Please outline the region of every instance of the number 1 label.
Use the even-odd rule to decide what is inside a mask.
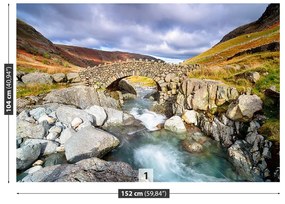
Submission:
[[[153,182],[153,169],[139,169],[139,182]]]

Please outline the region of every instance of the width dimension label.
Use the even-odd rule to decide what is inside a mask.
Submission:
[[[118,189],[118,198],[169,198],[170,194],[170,190],[168,189]]]
[[[4,64],[4,115],[13,115],[13,64]]]

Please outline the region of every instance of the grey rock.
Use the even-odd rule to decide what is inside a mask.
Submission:
[[[81,81],[81,79],[78,73],[67,73],[66,76],[68,82],[71,83],[77,83]]]
[[[119,125],[117,124],[122,124],[123,122],[123,112],[115,109],[109,108],[105,108],[105,109],[107,116],[107,122],[106,120],[105,125],[115,124]]]
[[[228,96],[228,89],[229,87],[224,85],[224,86],[222,85],[218,85],[220,86],[217,86],[216,104],[218,106],[219,106],[223,104],[227,101],[229,101]]]
[[[56,120],[53,118],[46,115],[42,115],[38,120],[39,123],[41,123],[45,121],[49,124],[51,125],[55,123]]]
[[[49,131],[51,133],[55,133],[60,134],[62,130],[62,127],[60,126],[54,126],[50,128]]]
[[[17,117],[17,119],[24,120],[25,120],[30,117],[29,112],[27,110],[23,110]]]
[[[271,159],[271,155],[270,148],[272,144],[271,142],[270,142],[266,140],[264,146],[262,153],[262,157],[266,159]],[[267,145],[268,142],[271,143],[271,145]]]
[[[29,113],[31,116],[37,120],[39,120],[40,117],[44,115],[46,115],[46,109],[43,107],[39,107],[35,109],[32,109]]]
[[[265,160],[266,159],[261,159],[261,161],[259,165],[257,166],[259,167],[261,171],[263,171],[267,168],[267,164]]]
[[[66,141],[73,136],[76,132],[71,128],[66,128],[68,129],[64,129],[61,134],[60,137],[60,144],[63,144],[61,145],[65,144]]]
[[[256,83],[260,78],[260,74],[257,72],[253,72],[249,74],[249,79],[251,82]]]
[[[66,82],[67,78],[66,80],[66,75],[63,73],[57,73],[52,75],[53,80],[57,83],[61,83]]]
[[[208,110],[208,100],[209,96],[207,86],[205,85],[200,88],[201,89],[196,90],[192,100],[193,109],[196,110],[206,110],[204,111]]]
[[[79,125],[83,123],[83,120],[79,117],[75,117],[71,122],[71,124],[72,128],[76,129]]]
[[[43,161],[39,159],[40,160],[36,160],[33,164],[33,166],[42,166],[44,162]]]
[[[59,134],[55,132],[50,132],[46,137],[47,140],[56,140],[54,139],[58,138]]]
[[[16,138],[16,146],[18,149],[23,141],[23,138]]]
[[[94,122],[94,117],[83,110],[78,109],[67,106],[62,106],[57,109],[56,114],[58,118],[59,121],[66,125],[70,125],[73,120],[78,117],[78,118],[82,119],[84,123],[96,124]]]
[[[173,82],[174,82],[178,83],[180,80],[181,79],[177,76],[175,77],[174,77],[170,80]]]
[[[250,181],[254,181],[254,177],[252,175],[252,170],[253,166],[250,158],[250,154],[249,154],[245,145],[243,141],[239,140],[238,140],[229,148],[228,149],[228,154],[234,166],[240,174],[248,180]]]
[[[26,98],[19,98],[15,101],[17,102],[16,106],[17,104],[17,113],[19,113],[27,109],[27,107],[31,107],[29,106],[34,105],[34,103],[28,99]]]
[[[85,109],[91,106],[96,105],[104,107],[116,108],[120,107],[118,101],[110,97],[106,96],[103,92],[99,91],[97,92],[94,88],[85,86],[74,86],[76,87],[71,87],[63,89],[55,90],[48,94],[47,95],[44,99],[47,103],[58,103],[68,105],[73,105],[82,109]]]
[[[180,87],[180,91],[186,100],[184,100],[184,108],[197,110],[208,111],[213,114],[217,111],[217,107],[222,105],[235,99],[238,97],[238,93],[236,89],[228,86],[219,81],[211,80],[204,80],[191,78],[183,81]],[[181,99],[177,97],[176,104],[180,104],[180,106],[177,105],[175,108],[181,109]],[[174,110],[174,114],[178,111]],[[178,99],[180,100],[178,103]]]
[[[203,151],[203,146],[199,143],[194,141],[188,140],[190,139],[186,139],[182,141],[182,145],[185,150],[191,153],[199,153]]]
[[[132,169],[131,166],[126,163],[122,162],[109,162],[95,158],[91,158],[83,160],[74,164],[69,164],[50,166],[44,168],[36,172],[25,177],[22,181],[25,182],[125,182],[138,181],[138,172]]]
[[[231,103],[228,109],[226,114],[228,118],[229,118],[232,120],[244,121],[244,122],[248,121],[252,119],[254,113],[261,110],[262,108],[262,100],[256,95],[241,95],[237,100],[237,101]]]
[[[49,74],[45,73],[31,73],[27,74],[23,76],[22,75],[22,79],[23,83],[28,84],[52,84],[53,82],[53,80]]]
[[[106,112],[103,107],[102,107],[95,105],[87,109],[84,110],[95,118],[95,126],[103,126],[106,120],[107,120],[107,116]]]
[[[46,159],[45,157],[44,167],[56,165],[61,164],[66,164],[67,162],[66,158],[64,153],[56,153],[49,155]]]
[[[269,169],[265,169],[265,170],[263,174],[264,178],[270,177],[270,170]]]
[[[186,123],[190,124],[194,124],[196,127],[198,123],[198,113],[196,111],[192,110],[185,110],[183,114],[182,113],[182,118]]]
[[[44,137],[46,133],[46,131],[42,124],[37,125],[37,124],[27,122],[27,121],[22,120],[18,120],[17,123],[17,138],[38,138],[40,139]]]
[[[57,148],[60,145],[57,142],[48,140],[38,139],[27,139],[22,143],[21,147],[24,146],[31,145],[29,146],[36,145],[40,145],[40,153],[43,155],[47,155],[55,153]]]
[[[33,144],[35,145],[25,145],[17,149],[16,152],[17,169],[20,170],[24,170],[31,166],[34,161],[36,161],[39,156],[41,152],[41,145],[37,144]]]
[[[259,123],[255,121],[251,121],[250,123],[250,127],[248,128],[248,132],[255,132],[259,129],[257,128],[260,128],[260,124]]]
[[[176,101],[173,105],[173,114],[176,115],[182,115],[182,114],[185,109],[185,99],[184,95],[179,92],[177,95],[177,97]],[[191,107],[188,108],[192,108],[192,104]]]
[[[43,168],[44,167],[40,166],[36,165],[38,166],[34,166],[30,168],[25,171],[24,172],[24,173],[29,174],[35,173],[37,171]]]
[[[223,146],[228,147],[231,145],[232,145],[233,135],[234,135],[234,131],[233,127],[224,125],[222,122],[220,122],[215,116],[213,124],[213,130],[214,128],[213,134],[212,132],[214,139],[218,138],[220,139],[216,141],[220,141]]]
[[[119,140],[111,134],[96,128],[95,128],[91,126],[84,128],[79,131],[76,133],[69,139],[65,142],[65,151],[66,157],[68,161],[73,163],[81,160],[84,159],[92,157],[101,157],[119,145]]]
[[[172,131],[173,132],[180,133],[184,133],[186,132],[186,128],[182,120],[179,116],[172,116],[172,117],[166,120],[164,126],[165,129],[168,130]]]
[[[165,81],[169,83],[169,81],[170,83],[172,79],[176,77],[176,74],[174,73],[169,73],[171,74],[167,74],[165,78]]]
[[[48,115],[51,117],[55,119],[57,118],[56,113],[57,112],[53,111]]]

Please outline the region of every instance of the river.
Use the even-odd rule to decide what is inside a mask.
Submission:
[[[117,136],[121,142],[119,146],[103,158],[110,161],[123,161],[129,163],[134,169],[145,168],[149,168],[153,169],[154,175],[154,181],[161,182],[218,182],[241,181],[244,180],[237,175],[228,159],[225,149],[221,147],[219,143],[211,139],[208,140],[204,146],[205,151],[201,153],[189,153],[182,148],[181,142],[188,134],[177,134],[163,129],[159,130],[156,125],[163,123],[167,118],[163,115],[150,111],[153,101],[143,97],[154,90],[147,88],[139,89],[137,98],[125,101],[123,108],[124,111],[134,116],[137,120],[141,121],[142,125],[134,127],[130,126],[116,126],[108,127],[108,131]]]

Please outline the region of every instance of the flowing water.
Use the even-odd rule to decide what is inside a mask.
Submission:
[[[153,169],[154,175],[154,181],[183,182],[195,181],[199,182],[204,181],[236,181],[243,180],[236,173],[229,162],[225,150],[215,141],[210,139],[204,145],[205,152],[199,153],[190,153],[184,150],[181,145],[181,140],[185,138],[188,134],[177,134],[164,130],[158,130],[157,125],[163,123],[166,119],[165,115],[158,114],[149,110],[153,102],[149,99],[145,99],[144,96],[152,91],[151,89],[140,89],[138,93],[138,98],[126,101],[123,108],[125,112],[132,114],[137,120],[141,121],[141,125],[131,126],[117,126],[109,127],[108,130],[118,137],[121,141],[120,146],[107,155],[104,159],[114,161],[123,161],[129,163],[134,169],[145,168],[149,168]]]

